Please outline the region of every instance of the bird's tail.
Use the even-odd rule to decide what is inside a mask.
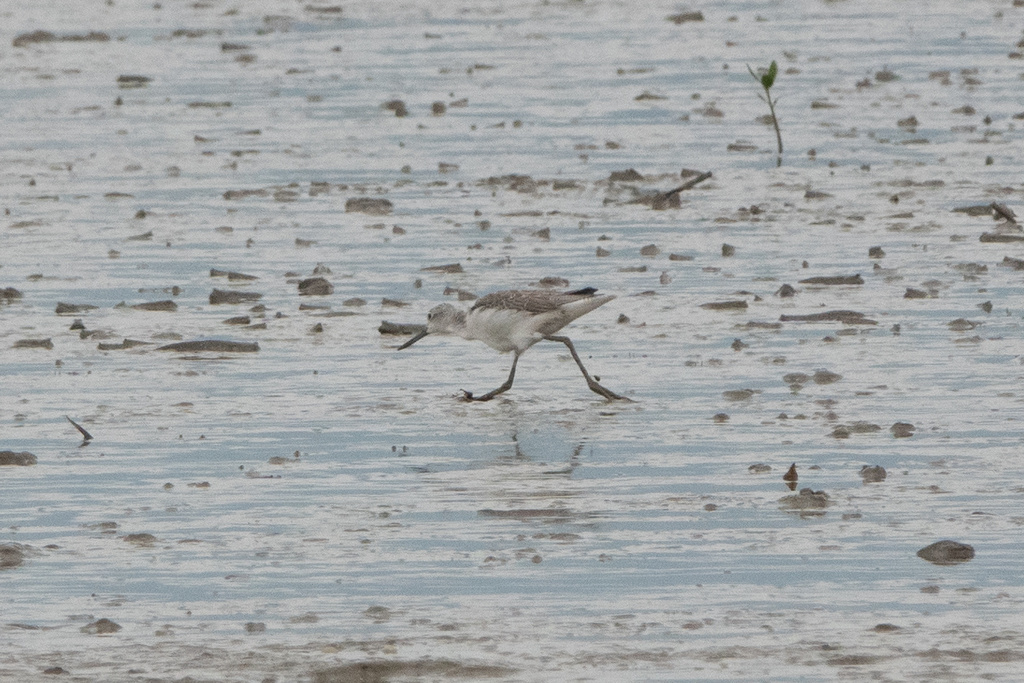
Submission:
[[[594,295],[597,289],[591,288],[587,288],[567,294],[580,296],[581,298],[570,301],[559,307],[563,315],[567,316],[569,321],[574,320],[590,312],[616,298],[614,295]]]

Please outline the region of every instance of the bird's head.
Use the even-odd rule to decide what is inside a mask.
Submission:
[[[436,306],[430,310],[427,316],[427,325],[425,329],[400,346],[399,350],[407,348],[429,334],[435,334],[442,335],[455,333],[460,327],[464,326],[466,314],[451,304],[445,303]]]

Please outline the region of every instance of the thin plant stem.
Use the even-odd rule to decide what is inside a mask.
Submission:
[[[749,65],[747,65],[748,71],[751,75],[762,87],[765,93],[762,99],[766,101],[769,107],[773,124],[776,134],[778,150],[778,164],[781,165],[781,159],[783,152],[783,146],[780,129],[774,106],[777,100],[775,100],[771,97],[770,90],[775,81],[778,71],[777,63],[773,61],[767,70],[759,76]]]
[[[783,146],[780,129],[774,108],[774,102],[769,96],[767,100],[772,118],[772,120],[776,134],[778,147],[778,153],[781,157],[783,153]],[[766,93],[767,95],[767,88]]]

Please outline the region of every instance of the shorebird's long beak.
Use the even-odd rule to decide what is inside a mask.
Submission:
[[[420,332],[398,347],[398,351],[404,349],[412,345],[427,335],[428,331],[425,329]]]

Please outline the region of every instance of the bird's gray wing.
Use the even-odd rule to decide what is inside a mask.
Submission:
[[[571,294],[539,290],[507,290],[486,295],[477,300],[471,310],[486,308],[523,311],[536,314],[554,311],[566,303],[586,297],[590,295]]]

